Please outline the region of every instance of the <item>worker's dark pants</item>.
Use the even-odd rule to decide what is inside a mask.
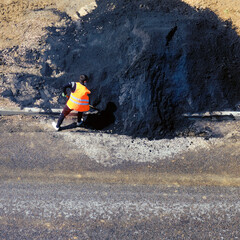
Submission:
[[[63,109],[62,113],[61,113],[56,126],[57,127],[59,128],[61,125],[64,119],[72,110],[73,109],[70,109],[66,104],[65,107]],[[77,122],[81,122],[81,119],[83,114],[82,112],[78,112],[78,117]]]

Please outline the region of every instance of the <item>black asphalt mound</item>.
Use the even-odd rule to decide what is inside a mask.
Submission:
[[[28,49],[25,60],[33,65],[37,58],[42,60],[41,77],[30,74],[16,74],[9,83],[9,88],[3,92],[3,96],[10,98],[23,106],[38,105],[38,100],[42,100],[41,107],[56,107],[56,98],[60,107],[66,102],[60,97],[62,85],[70,81],[77,81],[80,74],[87,74],[91,78],[88,87],[92,90],[91,99],[91,104],[104,111],[108,102],[113,102],[117,109],[114,113],[114,123],[112,127],[119,133],[140,137],[157,138],[173,135],[176,129],[187,126],[188,122],[181,118],[182,114],[205,111],[226,110],[235,110],[239,100],[240,83],[239,79],[240,41],[231,22],[222,20],[210,10],[203,10],[195,9],[179,0],[157,1],[153,0],[145,1],[128,1],[98,0],[96,9],[74,22],[66,13],[55,10],[49,10],[55,13],[64,24],[60,26],[54,25],[48,28],[48,35],[45,41],[44,51],[35,53],[34,49]],[[4,75],[1,81],[8,81]]]

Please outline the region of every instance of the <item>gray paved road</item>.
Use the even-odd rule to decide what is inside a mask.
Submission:
[[[223,139],[182,138],[174,140],[150,141],[91,132],[75,128],[57,133],[53,131],[48,122],[41,123],[37,120],[30,117],[3,117],[0,122],[0,239],[12,240],[25,239],[142,239],[240,239],[240,217],[239,140],[239,123],[230,133],[231,123],[225,129],[227,136]],[[176,153],[183,148],[185,152]],[[165,158],[166,154],[173,157]],[[148,151],[150,158],[146,158]],[[196,152],[198,146],[202,147]],[[86,143],[83,148],[82,142]]]
[[[179,188],[159,186],[141,186],[93,184],[56,183],[44,184],[33,182],[8,182],[1,182],[0,189],[1,193],[0,200],[0,239],[240,239],[239,229],[240,217],[240,188],[203,187],[183,187]]]

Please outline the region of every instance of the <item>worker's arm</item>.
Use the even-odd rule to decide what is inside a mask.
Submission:
[[[63,90],[63,92],[66,96],[67,94],[67,88],[70,88],[71,92],[74,92],[76,89],[76,83],[74,82],[69,82],[68,84],[64,85]]]
[[[86,88],[87,91],[86,92],[87,94],[91,94],[91,91],[90,90]]]

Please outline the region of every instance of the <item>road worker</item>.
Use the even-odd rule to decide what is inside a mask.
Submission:
[[[71,89],[71,93],[69,98],[57,122],[57,125],[55,122],[51,122],[55,130],[59,131],[62,123],[65,117],[73,110],[77,111],[78,113],[77,122],[77,126],[81,126],[83,122],[82,118],[83,114],[83,112],[89,111],[90,108],[89,103],[89,98],[88,94],[92,93],[87,89],[86,84],[89,78],[85,75],[80,75],[79,82],[70,82],[66,85],[63,88],[63,96],[67,96],[67,88]]]

